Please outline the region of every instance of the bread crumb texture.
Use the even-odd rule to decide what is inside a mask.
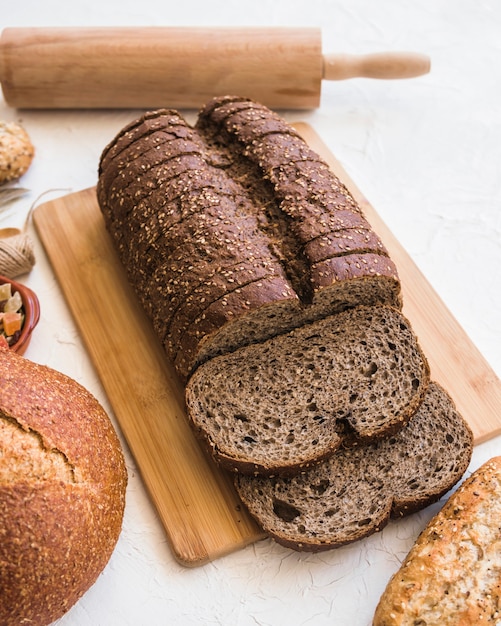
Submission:
[[[219,461],[229,468],[245,473],[276,474],[292,473],[330,455],[348,439],[371,441],[397,431],[411,418],[423,399],[429,380],[429,367],[408,322],[400,312],[390,307],[377,306],[355,308],[301,327],[288,333],[211,360],[200,366],[187,385],[186,398],[188,413],[195,426],[207,438]]]
[[[7,350],[1,350],[0,358],[0,625],[7,626],[26,623],[41,625],[49,624],[67,612],[95,581],[108,562],[120,534],[124,509],[127,475],[120,443],[107,414],[94,397],[78,383],[56,371],[34,363]]]
[[[373,626],[462,626],[486,624],[499,625],[501,621],[501,457],[494,457],[474,472],[449,499],[443,508],[432,520],[417,540],[398,572],[393,576],[383,594],[376,610]]]
[[[358,540],[382,529],[392,517],[398,518],[425,507],[440,498],[462,477],[470,462],[473,440],[471,430],[457,411],[449,396],[440,386],[432,382],[420,407],[409,423],[396,434],[371,444],[342,449],[331,456],[328,460],[292,477],[272,478],[237,475],[235,481],[240,496],[250,511],[271,537],[285,546],[305,551],[317,551],[329,549]]]
[[[0,121],[0,184],[20,178],[28,169],[31,164],[35,151],[28,134],[22,126],[16,123]]]

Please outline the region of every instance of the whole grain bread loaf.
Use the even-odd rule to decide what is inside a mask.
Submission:
[[[501,617],[501,560],[500,539],[501,517],[501,457],[494,457],[473,472],[452,495],[420,535],[399,569],[390,580],[377,606],[373,622],[374,626],[459,626],[487,624],[499,625]]]
[[[319,551],[329,549],[361,539],[383,528],[392,517],[401,517],[431,504],[453,487],[467,469],[471,457],[473,442],[472,433],[447,394],[440,386],[432,382],[419,409],[409,423],[396,434],[369,445],[340,450],[327,460],[293,477],[260,477],[236,474],[235,483],[241,498],[251,513],[273,539],[282,545],[304,551]],[[415,594],[421,596],[419,589],[405,588],[409,578],[404,573],[399,591],[391,593],[391,603],[386,602],[385,618],[379,618],[376,624],[445,624],[449,622],[392,620],[386,617],[393,611],[401,615],[400,601],[406,601]],[[423,599],[434,586],[433,579],[427,580],[433,565],[424,557],[411,566],[423,589]],[[459,550],[448,543],[449,556],[437,548],[437,559],[453,568],[460,562],[452,560],[452,551]],[[448,515],[456,522],[461,521],[461,513],[450,506]],[[498,532],[500,506],[493,504],[497,517],[492,532]],[[499,466],[494,490],[489,489],[499,495]],[[435,538],[441,543],[441,528],[435,526]],[[434,590],[439,596],[444,593],[443,584]],[[481,494],[485,509],[489,506]],[[427,567],[419,572],[422,562]]]
[[[51,623],[68,611],[95,581],[107,563],[119,537],[124,509],[127,475],[120,443],[107,415],[94,397],[79,384],[58,372],[30,361],[5,349],[0,351],[0,623],[4,626],[16,626],[29,623],[41,626]]]
[[[401,314],[401,291],[397,270],[388,252],[345,185],[284,118],[255,101],[236,96],[222,96],[207,103],[192,126],[175,110],[151,111],[124,127],[103,151],[99,166],[98,199],[104,220],[129,279],[166,352],[186,387],[186,404],[193,427],[222,466],[241,475],[236,484],[251,511],[276,540],[299,549],[319,550],[357,539],[381,527],[388,518],[429,504],[459,479],[471,456],[471,433],[445,393],[436,386],[429,387],[430,369],[409,323]],[[446,440],[433,451],[432,437]],[[359,502],[350,501],[353,491],[360,492]],[[403,483],[398,472],[411,477]],[[365,476],[366,455],[371,465]],[[399,489],[390,494],[393,480]],[[347,485],[342,473],[350,472]]]
[[[252,474],[293,474],[331,455],[343,445],[353,445],[389,436],[409,421],[423,400],[429,381],[429,367],[409,323],[399,310],[384,306],[352,308],[334,316],[321,319],[265,341],[245,346],[225,355],[218,356],[200,365],[187,383],[186,400],[188,414],[198,434],[207,441],[216,459],[226,468]]]
[[[128,276],[159,337],[183,382],[200,363],[249,343],[262,340],[354,306],[381,303],[401,308],[400,285],[395,265],[348,190],[325,163],[284,119],[260,104],[244,98],[227,96],[215,99],[200,111],[196,125],[190,126],[177,111],[163,110],[149,112],[124,127],[103,151],[100,161],[97,194],[104,219]]]

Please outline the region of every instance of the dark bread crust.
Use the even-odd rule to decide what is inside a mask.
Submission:
[[[227,347],[250,341],[239,331],[231,341],[228,329],[239,316],[249,316],[252,342],[342,309],[342,281],[357,280],[357,288],[349,288],[349,306],[375,300],[401,307],[398,276],[391,262],[368,266],[359,260],[363,256],[388,257],[386,249],[343,184],[285,120],[262,105],[245,98],[225,97],[211,101],[201,110],[195,127],[190,127],[176,112],[168,111],[148,114],[117,136],[118,149],[111,141],[101,158],[98,197],[106,223],[127,273],[170,356],[175,353],[175,366],[183,381],[203,359],[198,354],[213,354],[206,344],[218,336],[218,322]],[[218,309],[230,291],[236,298],[239,289],[267,277],[283,283],[277,291],[277,323],[274,331],[270,328],[259,337],[256,320],[262,307],[264,319],[269,319],[271,290],[261,302],[254,292],[251,308],[244,302],[222,312]],[[214,281],[215,270],[243,264],[258,279],[224,286],[225,279]],[[332,288],[333,303],[326,290],[321,299],[316,296],[324,287]],[[204,271],[209,279],[206,290],[199,283]],[[187,285],[187,302],[183,305],[181,285]],[[343,271],[332,269],[341,255]],[[282,321],[284,292],[289,303]],[[173,297],[173,302],[161,303],[164,296]],[[188,276],[197,267],[193,280]],[[257,271],[260,262],[265,269]]]
[[[311,264],[317,263],[332,257],[356,253],[363,253],[376,252],[380,255],[389,256],[388,251],[378,236],[370,229],[353,228],[336,231],[330,231],[307,242],[304,247],[304,253]]]
[[[386,276],[397,281],[397,272],[396,267],[392,260],[388,257],[370,252],[366,253],[363,252],[327,258],[312,265],[311,270],[311,280],[316,292],[320,290],[324,287],[328,287],[340,282],[351,279],[362,279],[372,275],[375,276]]]
[[[137,180],[138,176],[144,177],[151,170],[167,161],[171,158],[186,155],[200,155],[200,145],[189,136],[180,138],[172,133],[166,138],[160,138],[159,144],[154,141],[155,136],[151,135],[130,147],[123,157],[124,161],[116,160],[110,164],[103,175],[103,183],[111,193],[122,188],[124,184]]]
[[[130,122],[123,127],[108,144],[103,150],[100,161],[98,174],[100,175],[107,167],[110,161],[119,156],[121,152],[143,136],[161,129],[167,128],[179,120],[179,112],[167,109],[158,109],[153,111],[148,111],[138,118]]]

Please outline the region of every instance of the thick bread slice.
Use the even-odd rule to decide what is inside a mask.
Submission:
[[[199,366],[187,384],[186,399],[189,416],[196,430],[209,444],[220,463],[225,467],[243,472],[267,474],[296,472],[332,454],[344,443],[359,443],[387,436],[401,428],[413,415],[422,401],[429,382],[429,367],[409,323],[398,310],[390,307],[377,306],[355,308],[301,327],[258,344],[249,345],[224,356],[214,358]]]
[[[501,457],[494,457],[477,469],[450,497],[442,509],[431,521],[419,537],[400,568],[391,579],[378,604],[373,621],[374,626],[462,626],[487,624],[498,625],[501,619]]]
[[[271,290],[253,289],[250,298],[246,288],[228,296],[206,308],[200,317],[192,322],[180,338],[174,363],[182,380],[187,380],[193,371],[202,363],[213,357],[252,343],[264,341],[277,334],[281,334],[316,320],[339,313],[349,308],[359,306],[361,301],[368,306],[380,304],[400,308],[400,285],[393,262],[388,258],[373,254],[337,256],[314,265],[310,285],[312,289],[312,300],[305,306],[286,280],[276,278],[273,283],[278,285]],[[274,292],[276,300],[271,299]]]
[[[356,228],[336,231],[331,231],[323,235],[309,241],[304,247],[304,253],[309,260],[310,264],[317,263],[332,257],[356,253],[364,253],[369,252],[376,253],[380,255],[389,256],[388,252],[381,240],[371,229],[365,229]]]
[[[371,275],[393,277],[396,289],[398,284],[398,279],[396,267],[392,260],[385,255],[370,253],[356,253],[328,258],[312,265],[311,270],[311,282],[315,291],[320,291],[325,287],[329,287],[337,283],[341,283],[347,279],[364,278]]]
[[[219,354],[235,350],[245,344],[266,339],[275,334],[281,325],[292,320],[297,322],[303,309],[297,294],[283,275],[266,276],[261,280],[253,282],[227,294],[215,301],[208,307],[190,324],[184,327],[184,332],[174,344],[169,334],[165,345],[168,355],[173,354],[174,365],[182,380],[187,380],[190,374],[198,364]]]
[[[326,461],[292,478],[272,478],[237,475],[235,481],[240,496],[250,511],[271,537],[283,545],[297,550],[320,551],[340,546],[360,539],[382,529],[392,517],[400,517],[425,507],[438,499],[456,483],[467,469],[471,457],[473,440],[471,431],[444,390],[435,383],[430,383],[423,403],[411,421],[395,435],[372,444],[339,451]],[[398,623],[381,621],[380,625]],[[408,621],[409,626],[422,622]]]

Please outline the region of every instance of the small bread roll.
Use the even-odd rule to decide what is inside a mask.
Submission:
[[[70,609],[95,581],[109,560],[120,534],[124,509],[127,474],[119,440],[109,418],[97,400],[77,382],[45,366],[36,364],[6,349],[0,349],[0,625],[7,626],[26,624],[44,626],[59,618]]]
[[[23,127],[11,121],[11,123],[0,121],[0,184],[20,178],[28,169],[32,161],[35,152],[29,136]]]
[[[501,623],[501,457],[494,457],[471,475],[451,497],[418,538],[401,567],[391,579],[378,604],[372,626],[462,626]]]

